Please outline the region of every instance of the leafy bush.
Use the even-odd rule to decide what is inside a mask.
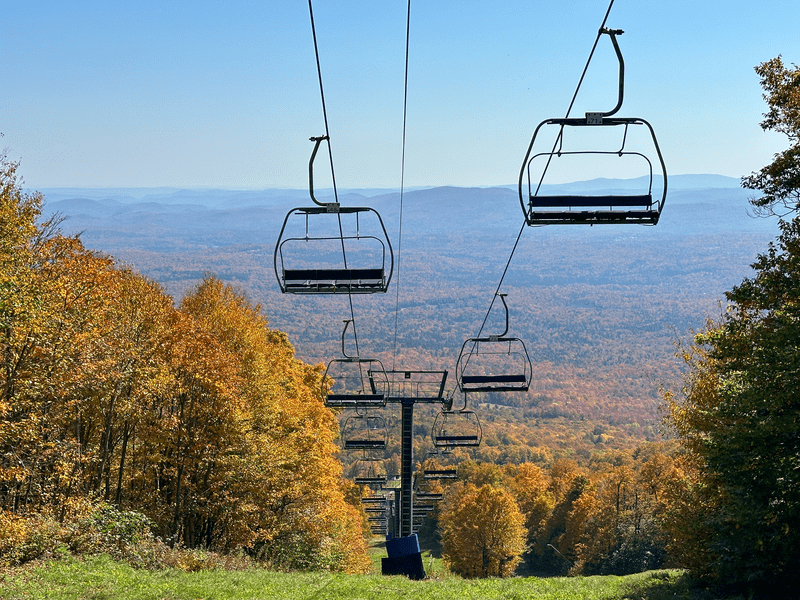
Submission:
[[[54,519],[39,515],[28,517],[19,516],[0,510],[0,566],[15,566],[38,558],[56,556],[65,552],[63,541],[63,529]]]
[[[100,504],[91,513],[72,524],[75,532],[70,541],[71,549],[78,553],[91,554],[102,552],[107,552],[113,555],[118,552],[124,553],[125,549],[152,538],[151,528],[153,523],[143,514],[133,511],[121,511],[115,507],[107,504]]]

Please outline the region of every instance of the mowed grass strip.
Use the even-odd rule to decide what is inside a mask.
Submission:
[[[390,600],[398,599],[431,600],[684,600],[710,600],[716,597],[702,590],[692,589],[680,571],[659,571],[619,577],[607,576],[556,578],[523,578],[467,580],[452,576],[423,581],[411,581],[403,577],[364,576],[323,573],[282,573],[256,569],[245,571],[210,570],[188,573],[175,569],[156,571],[137,570],[102,555],[83,559],[68,558],[0,575],[0,598],[11,600],[253,600],[300,599],[316,600],[337,599]]]

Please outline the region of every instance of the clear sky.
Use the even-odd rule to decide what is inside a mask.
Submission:
[[[310,137],[324,132],[307,2],[303,0],[180,2],[158,1],[106,2],[28,0],[4,3],[0,25],[0,145],[17,161],[28,186],[222,187],[227,188],[306,187]],[[533,128],[544,118],[563,116],[608,4],[607,0],[528,1],[514,0],[412,0],[406,185],[482,186],[515,183]],[[765,108],[754,66],[781,53],[787,63],[800,63],[800,3],[796,0],[616,0],[607,25],[626,31],[619,39],[626,62],[626,100],[620,115],[646,118],[655,128],[670,173],[713,173],[739,177],[763,166],[787,143],[780,135],[763,133],[758,125]],[[339,187],[399,187],[406,0],[317,0],[314,5],[337,181]],[[573,115],[613,106],[617,73],[601,54]]]

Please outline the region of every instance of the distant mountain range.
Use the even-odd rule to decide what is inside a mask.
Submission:
[[[308,198],[308,191],[304,189],[289,189],[273,188],[261,190],[197,189],[160,187],[154,188],[55,187],[39,189],[51,201],[80,198],[94,200],[114,200],[126,204],[140,201],[173,204],[197,204],[210,207],[217,207],[221,204],[237,206],[295,198],[300,199]],[[686,174],[670,176],[668,185],[671,190],[699,190],[711,188],[740,188],[740,179],[712,174]],[[647,178],[642,177],[631,179],[598,179],[543,187],[545,191],[568,191],[626,189],[641,187]],[[338,191],[343,194],[370,197],[400,192],[399,188],[352,188]],[[505,188],[517,190],[517,184],[483,186],[478,189]],[[332,195],[332,189],[317,189],[321,197]],[[406,191],[430,190],[434,187],[410,187]],[[660,182],[656,175],[653,186],[660,187]]]
[[[155,246],[166,250],[175,236],[182,238],[181,248],[186,242],[203,246],[217,246],[241,243],[264,244],[276,239],[281,220],[289,208],[310,204],[307,191],[278,189],[252,191],[151,188],[54,188],[42,190],[47,200],[46,213],[58,212],[67,217],[64,228],[69,231],[82,231],[89,245],[102,232],[117,231],[122,238],[140,238],[143,232],[157,230],[164,243]],[[479,232],[501,234],[509,227],[518,229],[522,214],[515,185],[477,188],[438,187],[407,190],[404,199],[404,227],[408,236],[445,231]],[[716,175],[679,175],[671,177],[666,206],[659,226],[648,232],[640,229],[636,235],[688,234],[697,232],[774,231],[774,223],[748,217],[750,190],[742,190],[737,179]],[[365,190],[342,190],[338,197],[343,205],[369,205],[381,212],[389,230],[398,228],[399,194],[396,190]],[[621,191],[642,187],[642,179],[622,180],[601,179],[548,187],[544,193],[584,193],[588,190]],[[570,235],[569,228],[542,229],[540,235]],[[330,190],[319,190],[316,197],[330,201]],[[617,236],[618,227],[613,227],[608,231]]]

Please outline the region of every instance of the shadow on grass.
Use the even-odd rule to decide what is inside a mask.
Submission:
[[[654,571],[646,574],[642,579],[638,579],[630,584],[626,590],[626,597],[636,598],[642,600],[746,600],[740,595],[731,596],[717,593],[701,585],[687,573],[676,571]]]

